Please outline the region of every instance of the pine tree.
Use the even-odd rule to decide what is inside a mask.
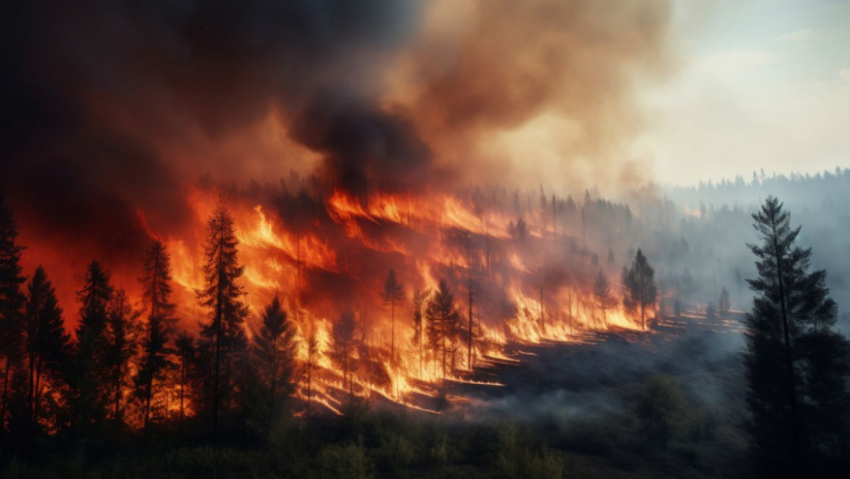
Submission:
[[[394,314],[396,302],[404,300],[404,289],[401,283],[397,281],[395,273],[391,268],[385,281],[383,290],[381,295],[384,302],[390,305],[391,309],[391,357],[394,361],[395,355],[395,327]]]
[[[149,250],[144,262],[143,273],[140,279],[142,287],[142,304],[147,316],[144,335],[141,344],[142,353],[141,364],[134,380],[136,396],[142,401],[144,430],[147,434],[151,415],[151,407],[155,394],[154,383],[164,381],[166,370],[169,365],[167,346],[176,322],[175,313],[176,306],[169,301],[172,293],[170,267],[170,256],[161,241],[155,241]]]
[[[113,296],[113,288],[110,283],[110,275],[94,259],[88,266],[83,287],[77,294],[81,306],[79,312],[80,319],[76,331],[76,341],[72,374],[69,380],[71,396],[68,401],[73,415],[72,424],[82,429],[81,432],[85,435],[89,425],[99,423],[106,417],[106,407],[108,399],[101,386],[108,383],[106,372],[105,346],[107,342],[106,334],[109,306]]]
[[[725,317],[729,312],[731,308],[730,296],[728,291],[724,286],[721,290],[720,295],[718,301],[718,307],[719,313],[721,317]]]
[[[825,285],[826,272],[822,270],[809,273],[812,251],[794,245],[801,228],[791,229],[789,214],[776,198],[769,197],[754,216],[754,226],[762,241],[761,245],[748,245],[757,259],[758,278],[747,281],[755,294],[753,310],[746,317],[747,351],[745,357],[748,387],[747,400],[751,415],[749,426],[753,459],[758,474],[771,477],[822,477],[843,458],[845,468],[850,447],[850,398],[847,387],[850,376],[850,342],[832,329],[836,320],[837,308]]]
[[[607,311],[616,305],[616,300],[611,291],[609,282],[605,274],[600,269],[594,284],[594,297],[597,307],[601,311],[603,324],[607,325]]]
[[[334,351],[338,365],[342,368],[343,374],[343,386],[347,381],[350,393],[353,393],[353,385],[350,376],[350,372],[352,368],[352,352],[355,345],[355,333],[356,325],[354,313],[350,311],[344,311],[337,322],[334,323],[332,330],[332,335]]]
[[[54,289],[43,268],[39,265],[27,287],[26,314],[26,349],[28,358],[27,409],[31,425],[36,428],[41,415],[41,395],[45,382],[49,381],[54,388],[58,389],[64,378],[66,364],[70,356],[71,337],[64,330],[63,310],[59,307]]]
[[[648,329],[646,319],[647,310],[653,307],[657,297],[657,288],[654,279],[654,271],[639,248],[636,253],[634,261],[630,269],[623,267],[622,280],[624,287],[623,305],[626,310],[633,315],[638,317],[640,326],[644,330]]]
[[[20,360],[23,328],[23,309],[25,298],[21,290],[22,284],[26,281],[19,263],[24,248],[16,244],[18,233],[17,225],[11,209],[6,204],[4,196],[0,190],[0,342],[0,352],[4,359],[2,400],[0,402],[0,430],[5,429],[5,425],[8,406],[11,372]]]
[[[205,287],[197,293],[202,306],[209,308],[211,314],[208,322],[202,325],[201,335],[206,340],[212,356],[211,386],[210,390],[212,402],[212,426],[213,440],[217,442],[219,417],[222,401],[222,396],[230,390],[232,362],[238,354],[245,350],[246,340],[243,326],[248,310],[243,300],[244,290],[239,281],[245,269],[239,265],[237,255],[238,241],[235,236],[233,220],[221,200],[218,206],[208,223],[208,233],[204,267]]]
[[[124,423],[124,397],[127,385],[131,360],[135,355],[137,349],[139,312],[132,307],[126,293],[123,289],[118,289],[113,295],[107,316],[106,343],[104,348],[105,370],[108,382],[100,386],[109,390],[113,421],[118,424]]]
[[[254,353],[260,368],[260,377],[267,389],[272,415],[276,413],[278,400],[281,394],[285,399],[294,392],[296,344],[295,339],[295,328],[281,304],[277,296],[266,306],[262,318],[262,326],[258,334],[254,338]]]
[[[429,296],[429,292],[416,289],[413,293],[412,299],[413,303],[413,322],[414,328],[413,341],[419,352],[419,377],[422,378],[423,360],[424,330],[424,326],[423,321],[424,317],[423,312],[423,307]]]
[[[443,378],[446,378],[448,353],[454,353],[453,346],[458,334],[458,327],[460,316],[454,304],[454,298],[445,280],[441,280],[438,289],[432,296],[426,307],[425,316],[428,322],[428,331],[429,341],[433,350],[442,355],[442,366]]]

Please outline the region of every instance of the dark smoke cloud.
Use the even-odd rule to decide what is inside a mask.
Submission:
[[[217,148],[270,116],[278,115],[283,125],[295,120],[297,141],[328,155],[323,168],[330,179],[355,186],[367,178],[393,178],[409,161],[414,171],[424,171],[431,156],[410,125],[377,106],[381,68],[405,41],[416,24],[418,1],[379,0],[351,1],[110,1],[69,2],[29,1],[4,2],[1,24],[0,89],[0,186],[7,190],[25,226],[68,234],[96,231],[103,245],[124,246],[136,253],[146,241],[138,208],[154,229],[175,230],[188,216],[184,187],[207,171],[228,179],[245,179],[240,170],[249,159],[217,152]]]

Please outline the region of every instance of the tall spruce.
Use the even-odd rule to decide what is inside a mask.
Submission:
[[[142,401],[143,429],[147,433],[150,421],[152,404],[156,393],[155,384],[164,381],[169,362],[167,348],[177,320],[175,316],[176,306],[169,300],[172,294],[170,256],[161,241],[155,241],[151,246],[146,256],[140,281],[142,288],[142,303],[147,319],[143,338],[141,342],[142,358],[134,381],[136,396]]]
[[[654,279],[654,271],[640,249],[638,249],[631,268],[623,267],[622,280],[624,288],[623,304],[625,309],[639,320],[639,324],[643,330],[647,330],[647,312],[654,306],[657,296],[657,288]]]
[[[10,380],[13,369],[20,361],[22,352],[23,312],[25,297],[22,291],[22,286],[26,279],[22,274],[22,268],[20,264],[21,255],[24,248],[17,244],[18,230],[12,209],[6,205],[5,197],[0,190],[0,353],[4,359],[3,374],[3,390],[0,402],[0,430],[4,430],[5,426],[9,400]]]
[[[71,339],[64,329],[63,311],[59,306],[55,291],[43,268],[39,265],[27,286],[27,298],[25,308],[26,324],[25,322],[27,362],[27,390],[26,405],[31,427],[37,427],[41,414],[41,405],[42,391],[46,386],[58,390],[62,386],[70,353]]]
[[[72,423],[84,436],[88,431],[88,426],[99,423],[105,418],[108,398],[102,385],[107,384],[105,348],[109,308],[113,295],[113,289],[108,271],[104,270],[97,260],[93,260],[87,267],[83,288],[77,292],[78,300],[81,304],[79,312],[79,320],[76,330],[76,342],[74,354],[74,362],[69,380],[71,388],[69,402],[72,413]]]
[[[402,301],[405,295],[403,285],[398,281],[394,270],[390,269],[386,278],[381,296],[385,304],[390,305],[391,311],[391,360],[395,361],[395,325],[394,316],[396,303]]]
[[[750,411],[749,427],[752,456],[757,475],[768,477],[822,477],[847,466],[850,455],[850,397],[847,386],[850,375],[850,343],[834,330],[837,308],[825,285],[826,272],[822,270],[809,273],[812,251],[794,245],[801,229],[790,227],[790,215],[776,198],[770,196],[752,217],[761,243],[748,245],[756,258],[758,277],[748,282],[755,295],[753,309],[746,317],[747,349],[745,359],[747,378],[747,400]]]
[[[208,222],[208,232],[203,271],[205,280],[205,287],[197,293],[202,305],[210,310],[210,320],[202,325],[201,335],[205,339],[212,358],[211,384],[210,388],[212,415],[212,431],[214,443],[218,439],[219,419],[223,395],[230,390],[231,376],[236,356],[244,351],[247,344],[243,327],[248,311],[243,299],[244,289],[239,281],[245,269],[238,264],[237,249],[238,242],[234,230],[234,221],[221,200],[216,210]]]
[[[425,316],[428,322],[428,331],[429,341],[433,350],[442,356],[442,369],[443,379],[447,374],[447,363],[449,354],[454,354],[454,343],[457,339],[460,315],[455,306],[453,295],[445,280],[441,280],[438,289],[431,297],[426,307]]]

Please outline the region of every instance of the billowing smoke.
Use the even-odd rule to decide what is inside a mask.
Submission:
[[[633,90],[639,76],[664,71],[668,0],[628,1],[613,0],[453,1],[386,0],[106,1],[58,2],[6,2],[0,15],[0,181],[20,221],[25,241],[43,262],[46,249],[70,251],[82,262],[95,255],[115,269],[131,258],[139,258],[152,233],[179,234],[194,213],[186,191],[202,177],[242,185],[253,179],[271,183],[293,171],[316,174],[322,181],[357,194],[370,187],[388,189],[442,188],[472,179],[515,183],[519,178],[582,187],[619,180],[623,148],[641,125]]]

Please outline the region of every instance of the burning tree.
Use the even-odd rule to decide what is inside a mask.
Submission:
[[[212,310],[209,322],[202,325],[201,333],[212,353],[212,417],[213,439],[217,438],[219,414],[222,392],[229,390],[232,357],[245,350],[246,342],[243,326],[244,320],[248,312],[247,307],[243,300],[244,290],[239,281],[244,271],[237,258],[237,240],[234,233],[234,221],[221,200],[218,206],[208,223],[208,233],[204,268],[205,288],[197,292],[202,305]],[[222,374],[222,362],[225,369]]]
[[[605,274],[600,269],[594,284],[594,297],[597,307],[601,313],[602,317],[602,322],[607,325],[607,311],[616,305],[617,302],[612,293],[609,282]]]
[[[140,281],[142,285],[142,303],[148,314],[145,334],[141,344],[142,352],[141,364],[135,379],[136,395],[143,403],[143,423],[145,431],[147,431],[151,413],[151,406],[154,395],[154,382],[164,380],[165,372],[169,364],[166,348],[176,320],[174,316],[176,305],[170,302],[171,290],[170,256],[161,241],[155,241],[151,246],[146,257]]]
[[[381,295],[384,302],[390,305],[391,311],[391,360],[395,361],[395,327],[394,314],[396,302],[404,300],[404,289],[401,283],[398,282],[394,270],[390,269],[384,284],[384,287]]]
[[[413,308],[413,321],[414,331],[412,339],[418,350],[419,358],[419,377],[422,378],[423,358],[424,336],[424,326],[423,322],[424,318],[423,311],[423,307],[430,294],[427,290],[423,292],[421,289],[415,289],[412,296]]]
[[[428,302],[425,313],[428,324],[429,343],[435,355],[442,354],[442,370],[443,378],[446,378],[447,361],[449,353],[454,354],[454,343],[458,335],[460,316],[454,304],[453,295],[445,280],[440,280],[439,287]]]
[[[355,346],[355,334],[356,324],[353,311],[345,311],[337,322],[334,323],[332,333],[335,359],[342,369],[343,373],[343,387],[348,381],[349,392],[353,394],[353,385],[350,376],[350,372],[352,369],[352,352]]]
[[[654,279],[654,271],[639,248],[636,253],[634,261],[630,268],[623,267],[622,278],[624,289],[623,304],[626,311],[633,315],[638,317],[640,326],[643,330],[647,330],[646,315],[647,309],[652,308],[657,298],[657,288]]]

